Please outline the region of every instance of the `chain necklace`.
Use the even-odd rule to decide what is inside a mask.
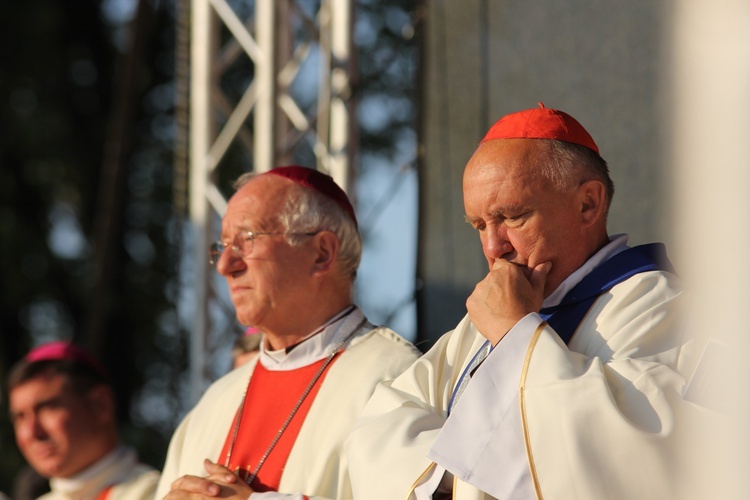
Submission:
[[[327,357],[310,382],[276,434],[269,446],[261,457],[253,472],[247,477],[246,482],[249,486],[255,480],[263,464],[274,448],[295,415],[313,388],[335,356],[342,351],[359,330],[367,321],[366,317],[353,329],[352,333],[341,342],[334,349]],[[232,437],[224,466],[229,468],[231,458],[239,431],[240,423],[244,409],[247,394],[255,367],[253,367],[246,387],[245,388],[233,429]],[[314,335],[328,326],[332,322],[325,325],[317,332],[312,335]],[[354,308],[343,315],[345,316],[352,312]]]

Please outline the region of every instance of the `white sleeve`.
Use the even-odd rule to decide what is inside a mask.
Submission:
[[[428,457],[463,481],[498,498],[534,498],[534,489],[529,472],[523,433],[518,395],[519,383],[525,357],[533,333],[543,321],[538,314],[533,313],[526,316],[513,327],[493,350],[474,375],[428,453]],[[514,432],[498,432],[510,428]]]
[[[183,452],[183,446],[192,413],[191,411],[185,417],[174,432],[169,444],[164,466],[163,466],[159,481],[154,498],[159,499],[163,499],[170,491],[171,485],[177,478],[181,477],[180,471]]]
[[[362,412],[345,446],[353,495],[356,500],[403,499],[415,487],[415,482],[426,477],[428,469],[434,466],[434,462],[427,458],[426,454],[444,424],[452,389],[466,358],[471,356],[482,344],[484,340],[472,327],[467,317],[451,332],[440,338],[430,350],[401,375],[394,380],[381,383]]]

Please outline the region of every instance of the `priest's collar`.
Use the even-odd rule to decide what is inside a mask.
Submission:
[[[603,262],[623,251],[629,248],[627,244],[628,238],[628,234],[619,234],[611,237],[610,242],[590,258],[579,268],[567,277],[543,302],[542,308],[552,307],[558,305],[568,293],[573,288],[587,275],[595,268]]]
[[[96,462],[74,476],[67,478],[51,478],[50,485],[52,490],[71,498],[80,498],[93,497],[98,492],[114,483],[121,482],[125,473],[129,472],[137,463],[137,456],[135,450],[127,446],[117,445],[113,450]]]
[[[265,342],[261,342],[259,361],[265,368],[271,371],[282,371],[294,369],[306,366],[328,356],[355,328],[361,324],[364,319],[364,315],[358,307],[351,305],[335,316],[324,325],[312,332],[301,341],[290,348],[273,351],[267,350]]]

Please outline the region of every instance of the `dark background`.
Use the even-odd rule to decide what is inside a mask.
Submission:
[[[179,129],[175,121],[175,20],[178,6],[169,1],[99,0],[15,0],[0,3],[0,254],[0,378],[5,379],[12,364],[34,346],[48,340],[71,339],[87,346],[103,359],[115,382],[124,440],[137,447],[144,461],[161,468],[170,434],[186,410],[187,331],[177,312],[186,284],[179,265],[186,250],[184,172],[174,169],[174,148]],[[361,115],[360,149],[364,154],[388,162],[397,136],[415,128],[415,93],[418,46],[414,31],[403,28],[416,19],[417,1],[360,1],[355,3],[355,14],[371,36],[356,37],[360,75],[355,89],[356,97],[382,98],[387,111],[376,127]],[[10,492],[14,476],[23,464],[7,416],[7,392],[3,383],[0,419],[0,491]],[[250,68],[238,68],[235,80],[240,85]],[[238,172],[246,168],[239,157],[229,171]],[[247,12],[252,12],[253,2],[236,2]],[[299,1],[312,10],[318,3]]]

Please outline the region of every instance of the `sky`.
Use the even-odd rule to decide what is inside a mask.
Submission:
[[[415,167],[403,170],[380,164],[371,167],[357,179],[358,217],[362,219],[366,231],[364,251],[357,282],[357,300],[372,322],[383,323],[406,338],[413,341],[416,335],[416,307],[413,299],[416,271],[417,227],[417,175]],[[380,202],[388,200],[380,211]]]

